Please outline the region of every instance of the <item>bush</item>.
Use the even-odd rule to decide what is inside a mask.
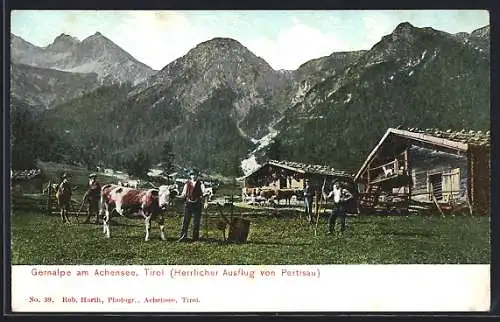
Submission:
[[[148,172],[152,165],[152,161],[147,153],[143,151],[139,151],[138,153],[126,160],[124,165],[127,173],[131,176],[139,178],[146,178]]]

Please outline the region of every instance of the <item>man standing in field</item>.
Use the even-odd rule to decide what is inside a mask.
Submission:
[[[192,170],[190,173],[190,179],[185,184],[182,193],[177,197],[185,200],[185,204],[184,215],[181,233],[181,235],[178,241],[181,242],[187,240],[188,230],[191,219],[193,216],[193,240],[195,241],[199,239],[199,234],[202,211],[203,203],[203,199],[206,195],[205,191],[205,187],[201,180],[198,179],[199,174],[197,170]]]
[[[305,181],[305,185],[303,193],[304,195],[304,201],[305,211],[307,218],[308,223],[311,224],[312,220],[312,212],[313,200],[315,193],[313,188],[310,184],[309,180],[307,178]]]
[[[58,205],[60,209],[61,218],[64,223],[68,222],[69,224],[69,220],[66,214],[70,211],[72,191],[73,189],[71,181],[70,182],[71,177],[68,173],[64,173],[62,177],[62,181],[57,187],[56,198],[58,202]]]
[[[325,192],[325,188],[326,180],[323,185],[322,190],[323,196],[325,200],[333,199],[332,211],[329,217],[328,222],[328,230],[327,234],[329,235],[333,234],[335,226],[336,220],[339,216],[341,219],[341,227],[340,231],[342,234],[345,230],[346,224],[346,203],[354,196],[337,181],[333,182],[333,189],[328,194]]]
[[[101,186],[97,179],[97,174],[93,173],[89,175],[88,189],[85,195],[85,198],[88,203],[88,209],[87,216],[84,223],[88,223],[92,214],[95,214],[96,218],[95,223],[99,222],[98,216],[99,210],[99,201],[101,194]]]

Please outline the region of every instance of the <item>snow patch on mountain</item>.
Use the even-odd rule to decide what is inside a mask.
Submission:
[[[260,165],[258,163],[256,159],[256,154],[268,146],[273,143],[273,139],[280,133],[276,130],[271,128],[268,134],[259,139],[252,139],[252,142],[259,145],[251,152],[250,151],[248,158],[241,161],[241,168],[244,174],[246,175],[257,169]]]

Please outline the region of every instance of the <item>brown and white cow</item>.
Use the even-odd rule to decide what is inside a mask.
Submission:
[[[110,184],[102,186],[100,213],[103,218],[103,233],[110,239],[110,220],[111,216],[114,211],[124,217],[129,214],[137,214],[140,218],[144,218],[146,231],[145,240],[148,241],[150,232],[150,223],[153,218],[159,223],[160,227],[161,239],[165,240],[163,211],[166,210],[170,199],[170,191],[168,186],[162,186],[157,189],[142,190]]]

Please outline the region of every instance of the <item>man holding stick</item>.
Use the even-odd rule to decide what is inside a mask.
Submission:
[[[326,178],[322,187],[322,193],[325,200],[333,199],[332,211],[328,219],[328,230],[327,234],[329,235],[333,234],[337,218],[340,217],[341,219],[341,227],[340,231],[342,234],[345,230],[346,224],[346,205],[347,201],[353,198],[353,195],[346,189],[337,181],[334,181],[333,186],[331,191],[327,194],[325,190],[326,182]]]

